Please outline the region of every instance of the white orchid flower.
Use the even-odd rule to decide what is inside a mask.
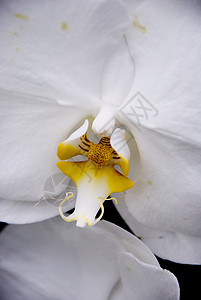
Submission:
[[[121,1],[60,1],[56,4],[52,1],[16,1],[2,2],[0,13],[2,50],[0,63],[3,77],[0,83],[1,97],[2,144],[1,157],[1,195],[0,210],[1,220],[10,223],[25,223],[43,220],[58,214],[58,209],[42,199],[38,206],[34,205],[44,196],[44,184],[48,177],[57,172],[56,148],[60,144],[57,155],[61,155],[60,150],[74,147],[71,157],[79,150],[94,164],[100,158],[97,154],[98,145],[89,139],[91,149],[81,149],[77,139],[84,139],[87,121],[81,126],[86,118],[91,116],[96,117],[91,125],[93,132],[108,140],[109,152],[104,152],[109,156],[93,189],[88,190],[85,171],[81,180],[63,166],[70,166],[69,162],[58,163],[61,170],[76,181],[78,193],[75,212],[68,220],[77,220],[77,226],[94,225],[96,213],[110,192],[120,192],[117,181],[114,190],[110,185],[107,173],[103,177],[105,168],[127,183],[122,189],[126,191],[125,202],[120,201],[119,210],[133,230],[158,255],[175,261],[191,263],[201,263],[200,216],[200,188],[199,179],[200,173],[199,144],[200,132],[198,124],[199,98],[199,56],[200,36],[199,1],[190,1],[146,1],[134,8],[127,1],[125,6]],[[134,109],[129,103],[138,92],[142,97]],[[115,144],[115,134],[125,145],[122,152]],[[110,155],[115,155],[123,174],[114,170],[114,158]],[[131,140],[126,145],[123,125],[127,126],[127,135],[131,133]],[[91,170],[85,161],[90,176],[94,179],[96,170]],[[157,116],[152,118],[147,115],[151,109]],[[193,55],[185,57],[193,49]],[[85,154],[94,148],[89,156]],[[137,106],[141,111],[136,113]],[[193,46],[188,42],[193,40]],[[131,181],[135,183],[133,189]],[[185,10],[187,4],[189,9]]]
[[[45,299],[95,299],[99,300],[108,299],[121,300],[125,299],[129,300],[133,299],[140,300],[159,300],[163,299],[174,300],[179,299],[179,289],[176,277],[168,271],[161,269],[156,259],[150,250],[138,239],[126,231],[110,223],[103,221],[91,228],[78,229],[72,222],[68,227],[59,217],[34,224],[18,225],[11,225],[4,229],[0,237],[0,256],[1,260],[0,271],[0,286],[1,296],[3,300],[10,299],[36,299],[40,300]],[[97,246],[97,240],[102,241]]]

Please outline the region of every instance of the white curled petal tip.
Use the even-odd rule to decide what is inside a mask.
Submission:
[[[89,123],[88,119],[86,119],[81,127],[80,127],[69,136],[64,142],[65,143],[69,143],[71,141],[78,139],[86,133],[88,129]]]
[[[125,130],[119,129],[121,128],[116,128],[112,134],[110,140],[111,145],[116,152],[117,152],[119,156],[127,161],[129,161],[130,157],[130,151],[127,142]]]

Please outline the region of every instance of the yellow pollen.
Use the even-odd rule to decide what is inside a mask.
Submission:
[[[24,20],[28,21],[29,19],[27,15],[19,14],[14,14],[14,16],[22,20]]]
[[[66,22],[62,22],[61,25],[61,29],[63,30],[67,30],[68,28],[68,24]]]
[[[100,144],[102,143],[95,144],[91,142],[89,151],[88,156],[88,158],[96,163],[100,166],[107,165],[107,164],[109,161],[110,160],[113,149],[112,147],[109,147],[105,145]]]

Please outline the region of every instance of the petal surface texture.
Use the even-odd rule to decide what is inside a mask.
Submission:
[[[57,147],[68,135],[68,133],[76,123],[80,121],[87,113],[71,106],[62,106],[44,101],[39,101],[32,97],[23,97],[16,94],[1,93],[0,109],[1,119],[0,135],[1,137],[1,157],[0,164],[1,170],[0,191],[0,216],[2,221],[14,223],[21,223],[38,221],[52,216],[58,214],[58,208],[53,207],[48,203],[41,201],[37,207],[33,207],[44,195],[44,188],[45,184],[50,177],[59,171],[56,166],[57,159],[56,152]],[[45,213],[45,206],[47,210]]]
[[[103,68],[101,84],[100,101],[101,99],[101,110],[94,120],[93,125],[93,131],[99,135],[110,136],[114,129],[115,124],[115,120],[114,116],[116,108],[125,100],[128,95],[133,83],[134,75],[134,64],[131,57],[126,40],[124,35],[119,44],[115,48],[108,56],[104,64]]]
[[[108,57],[104,64],[103,72],[101,90],[101,100],[107,104],[111,104],[115,106],[120,104],[124,101],[128,94],[133,83],[134,75],[134,65],[131,57],[129,51],[125,36],[124,36],[121,41],[114,50]]]
[[[67,227],[60,218],[56,218],[39,223],[15,226],[11,225],[5,229],[0,238],[1,245],[0,250],[1,260],[0,285],[1,295],[3,300],[14,299],[59,299],[94,299],[101,300],[106,299],[115,300],[119,299],[154,300],[175,300],[179,299],[179,289],[177,281],[174,275],[167,271],[160,268],[157,261],[149,249],[140,241],[132,235],[116,226],[106,222],[100,222],[97,226],[90,228],[79,229],[71,224]]]
[[[69,103],[73,97],[74,104],[80,106],[80,102],[87,106],[99,98],[99,94],[101,82],[103,66],[107,57],[114,49],[119,42],[125,31],[128,21],[128,17],[123,4],[118,1],[83,1],[76,0],[71,1],[59,0],[56,6],[54,1],[50,1],[46,0],[42,1],[27,2],[26,0],[1,1],[0,19],[1,29],[1,41],[2,45],[0,63],[3,76],[0,87],[9,91],[14,91],[39,96],[44,96],[64,104]]]
[[[200,157],[201,149],[201,107],[200,96],[201,90],[200,79],[201,57],[201,21],[200,17],[201,9],[201,1],[144,1],[135,12],[132,26],[126,35],[131,53],[135,63],[135,77],[131,95],[138,95],[122,106],[122,122],[126,123],[130,128],[136,141],[140,155],[141,163],[141,174],[135,182],[134,190],[127,192],[126,203],[128,210],[133,216],[132,228],[151,248],[157,255],[175,261],[189,263],[201,263],[201,161]],[[134,175],[134,165],[129,168]],[[134,226],[135,222],[139,226]]]

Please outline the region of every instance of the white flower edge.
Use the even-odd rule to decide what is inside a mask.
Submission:
[[[155,255],[164,259],[168,259],[174,262],[188,264],[201,265],[201,238],[198,236],[194,236],[190,235],[177,231],[169,231],[158,228],[152,228],[141,223],[129,212],[128,207],[122,198],[120,202],[116,208],[122,217],[134,233],[152,250]]]
[[[66,299],[66,290],[68,290],[68,296],[78,299],[96,299],[98,300],[107,299],[110,294],[111,299],[129,299],[144,300],[169,299],[174,300],[179,299],[179,290],[178,283],[174,275],[167,271],[160,268],[155,258],[149,249],[139,240],[127,232],[110,223],[101,221],[99,224],[92,228],[78,229],[70,223],[68,227],[59,217],[39,223],[22,225],[17,226],[13,225],[8,226],[2,233],[0,237],[0,256],[2,260],[0,276],[0,285],[3,297],[14,298],[18,300],[22,297],[30,299],[44,299],[44,297],[52,297],[62,299]],[[26,272],[28,267],[29,273]]]
[[[135,80],[128,99],[124,103],[119,111],[118,119],[130,129],[136,141],[141,161],[139,176],[136,176],[136,164],[131,167],[129,176],[135,183],[134,189],[128,191],[125,198],[126,208],[133,217],[132,230],[138,235],[151,247],[152,251],[161,257],[171,260],[184,263],[201,263],[201,203],[200,199],[201,191],[201,162],[200,157],[201,147],[200,114],[201,110],[200,93],[200,75],[201,21],[200,16],[201,2],[196,0],[172,1],[164,0],[162,4],[160,0],[146,1],[135,10],[129,9],[132,16],[132,23],[126,35],[131,55],[135,62]],[[152,109],[151,113],[146,117],[138,100],[139,92],[141,101],[145,108]],[[127,114],[123,120],[121,111],[126,107]],[[132,105],[136,110],[137,118],[131,110]],[[134,102],[127,101],[134,96]],[[131,148],[131,161],[134,155]],[[154,117],[157,110],[159,115]],[[193,43],[193,53],[188,55],[192,50]],[[188,19],[188,27],[185,25]],[[186,27],[185,32],[181,29]]]

